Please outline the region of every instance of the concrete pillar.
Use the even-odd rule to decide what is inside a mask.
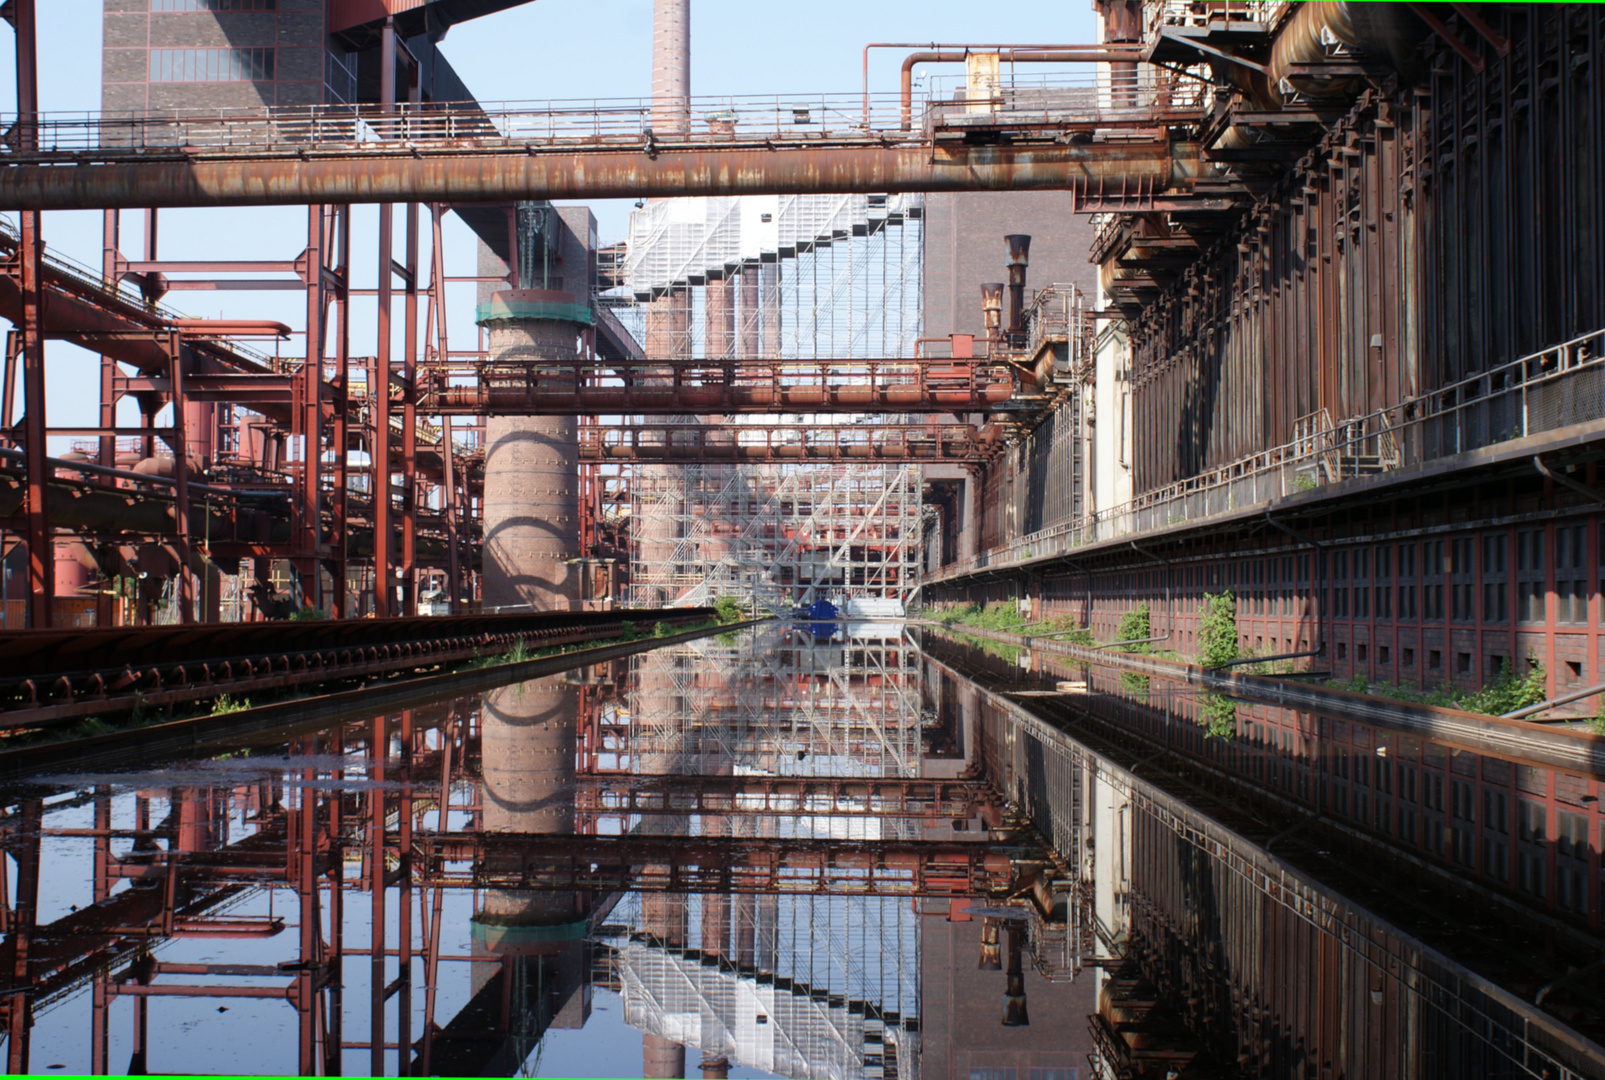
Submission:
[[[509,607],[539,610],[567,610],[577,605],[581,573],[568,560],[579,558],[578,452],[576,424],[574,417],[492,417],[486,420],[486,455],[484,501],[483,601],[486,608]],[[577,336],[584,324],[575,317],[586,310],[583,299],[546,290],[509,290],[498,293],[481,310],[480,323],[488,329],[491,362],[570,360],[575,356]]]
[[[704,319],[705,325],[706,359],[729,359],[735,357],[736,335],[736,316],[737,282],[731,278],[710,281],[706,287]]]
[[[679,1080],[686,1076],[686,1055],[684,1046],[669,1039],[651,1034],[643,1034],[643,1078],[661,1078],[665,1080]]]
[[[781,338],[783,326],[781,305],[782,267],[778,262],[762,266],[762,292],[760,314],[760,321],[762,329],[762,348],[765,354],[777,358],[781,356]]]
[[[509,832],[549,835],[573,834],[576,757],[577,690],[556,677],[496,689],[485,696],[482,719],[483,830],[488,833]],[[480,918],[496,924],[510,926],[543,926],[573,923],[576,918],[575,894],[513,890],[488,890]]]
[[[577,729],[577,691],[559,676],[500,688],[485,695],[481,721],[483,831],[570,835],[574,830],[574,793]],[[586,980],[585,936],[588,915],[576,893],[489,888],[471,926],[473,955],[490,962],[474,962],[471,984],[476,995],[499,973],[527,987],[541,985],[546,1005],[557,1012],[565,1009]],[[529,1017],[510,1017],[511,1031],[524,1029]]]
[[[738,357],[743,358],[754,358],[762,355],[760,305],[760,269],[758,264],[746,264],[736,282],[740,303],[738,330]]]

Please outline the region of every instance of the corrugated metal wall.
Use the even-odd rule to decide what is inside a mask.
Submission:
[[[1243,223],[1144,312],[1134,325],[1135,483],[1139,494],[1292,439],[1294,420],[1325,408],[1335,422],[1363,415],[1605,325],[1605,134],[1601,124],[1605,12],[1596,6],[1489,7],[1484,15],[1514,46],[1479,76],[1444,47],[1416,85],[1388,93],[1369,91]]]

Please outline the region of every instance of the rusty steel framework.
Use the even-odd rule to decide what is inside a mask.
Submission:
[[[988,411],[1009,401],[1023,383],[1017,369],[954,347],[951,359],[918,354],[911,303],[919,282],[919,196],[819,196],[830,189],[1064,184],[1102,200],[1140,173],[1142,190],[1193,186],[1190,151],[1127,138],[1135,125],[1162,123],[1182,102],[1160,94],[1106,110],[1091,86],[1002,94],[988,116],[933,100],[919,129],[908,127],[909,104],[820,98],[721,102],[728,123],[649,131],[650,109],[606,104],[484,107],[426,101],[415,60],[397,49],[394,28],[375,29],[383,65],[379,100],[369,105],[99,116],[86,125],[38,114],[32,69],[33,8],[18,4],[19,114],[0,184],[22,183],[46,162],[86,167],[79,179],[111,180],[110,169],[201,171],[226,158],[242,169],[349,167],[373,180],[421,159],[440,166],[454,204],[539,196],[540,184],[491,191],[486,165],[556,164],[575,151],[591,160],[585,194],[605,194],[601,155],[642,156],[619,173],[638,195],[641,164],[682,177],[651,193],[719,192],[723,180],[696,173],[696,157],[727,166],[756,154],[758,189],[784,192],[776,248],[730,263],[716,243],[665,286],[707,295],[703,334],[646,359],[628,331],[643,309],[582,296],[595,315],[575,361],[512,362],[448,343],[442,201],[421,202],[416,189],[291,195],[278,186],[238,198],[216,188],[195,196],[202,205],[308,204],[305,247],[293,258],[178,261],[161,257],[158,208],[186,200],[142,195],[144,250],[124,252],[121,215],[133,207],[74,181],[70,202],[104,209],[104,259],[92,270],[43,253],[33,204],[0,195],[0,205],[28,208],[0,244],[8,254],[0,304],[14,319],[5,385],[23,390],[21,423],[4,416],[15,450],[0,466],[11,492],[12,526],[29,556],[27,625],[185,622],[274,615],[310,606],[341,617],[457,609],[475,596],[486,415],[661,416],[758,412],[945,415]],[[805,461],[964,462],[992,453],[991,430],[960,424],[932,433],[873,419],[864,434],[767,435],[757,455],[750,435],[698,434],[696,462]],[[43,430],[42,341],[68,340],[102,354],[99,424]],[[206,286],[302,290],[307,298],[304,330],[268,321],[189,319],[159,305],[167,293]],[[628,471],[607,473],[583,466],[580,556],[590,564],[629,560]],[[900,524],[918,491],[899,470],[897,521],[854,555],[856,584],[905,599],[912,589],[919,533]],[[378,288],[352,286],[352,202],[373,196],[401,203],[380,203]],[[376,356],[351,355],[352,303],[378,303]],[[628,572],[586,572],[586,600],[611,604]],[[512,284],[520,269],[518,214],[509,207],[505,261]],[[1008,150],[976,144],[975,135],[1005,125],[1013,132]],[[78,440],[59,462],[36,452],[52,436]],[[651,434],[634,434],[628,460],[655,460]],[[763,306],[762,327],[723,323],[738,307],[747,321]],[[299,336],[301,358],[280,357],[277,343]],[[595,463],[624,459],[593,441]],[[1099,148],[1061,138],[1069,130],[1086,132]],[[119,426],[129,402],[138,407],[138,426]],[[763,268],[763,305],[748,294]],[[250,341],[272,342],[273,357],[252,351]]]

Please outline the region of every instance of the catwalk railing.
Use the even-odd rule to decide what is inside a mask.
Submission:
[[[579,449],[581,461],[612,462],[699,462],[844,461],[932,462],[982,460],[998,447],[969,424],[796,424],[660,425],[636,423],[626,427],[593,426],[581,427]]]
[[[1334,423],[1318,412],[1297,422],[1293,440],[1147,493],[1114,508],[1026,535],[945,568],[927,580],[947,580],[985,569],[1066,553],[1076,548],[1162,528],[1191,523],[1362,476],[1380,474],[1605,417],[1605,332],[1604,328],[1375,412]]]
[[[990,116],[1017,126],[1075,124],[1102,127],[1157,127],[1196,116],[1196,103],[1167,84],[1134,91],[1129,101],[1113,106],[1091,76],[1066,76],[1016,86],[1005,82],[993,97],[947,100],[927,96],[914,104],[924,122],[905,127],[901,93],[798,94],[694,97],[680,115],[668,115],[649,98],[588,99],[497,103],[455,102],[261,107],[41,113],[34,125],[37,148],[23,151],[13,139],[0,160],[147,158],[151,151],[201,155],[274,155],[326,148],[344,151],[384,151],[421,145],[466,148],[515,143],[535,149],[674,147],[730,144],[919,143],[928,140],[931,128]],[[14,125],[17,114],[0,114],[0,126]]]

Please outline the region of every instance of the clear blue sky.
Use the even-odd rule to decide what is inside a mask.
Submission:
[[[972,0],[817,0],[807,5],[728,0],[692,1],[692,94],[857,92],[861,84],[861,49],[868,41],[1068,43],[1092,41],[1095,32],[1091,1],[977,4]],[[481,101],[646,96],[650,84],[651,0],[537,0],[452,29],[441,48]],[[305,212],[289,209],[164,211],[160,254],[165,258],[293,259],[304,244]],[[101,0],[40,0],[40,104],[47,113],[99,108]],[[48,420],[55,426],[93,424],[98,397],[97,360],[73,346],[57,342],[48,345]],[[169,293],[167,304],[192,315],[275,318],[297,327],[304,319],[304,305],[296,293],[205,293]],[[43,232],[51,249],[98,268],[101,255],[101,218],[97,210],[47,214]],[[371,287],[374,282],[376,211],[359,207],[352,241],[357,285]],[[448,273],[473,274],[474,238],[454,217],[448,217]],[[15,112],[14,56],[8,32],[0,28],[0,111]],[[471,291],[455,289],[448,301],[454,342],[473,340]],[[373,304],[353,303],[353,355],[373,353]],[[604,242],[623,237],[628,202],[594,205]],[[872,58],[871,88],[895,90],[898,58],[891,50]],[[137,214],[125,216],[123,250],[137,252],[140,232]],[[299,339],[283,347],[287,355],[302,355]]]

